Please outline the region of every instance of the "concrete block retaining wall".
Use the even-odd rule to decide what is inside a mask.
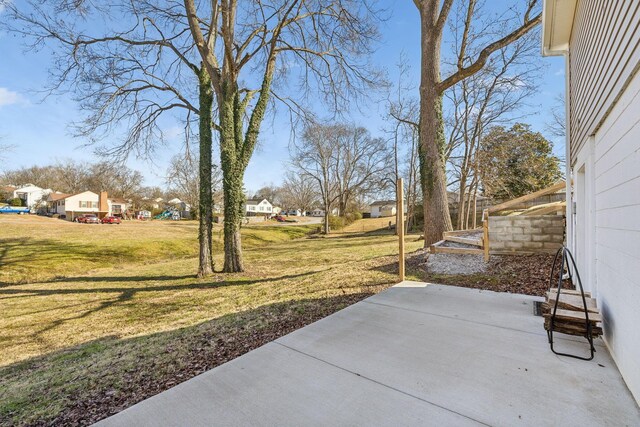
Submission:
[[[564,216],[558,215],[545,215],[543,216],[489,216],[489,245],[490,253],[494,254],[507,253],[532,252],[553,253],[564,244]]]

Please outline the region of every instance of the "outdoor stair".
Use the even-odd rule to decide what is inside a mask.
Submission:
[[[480,255],[484,254],[482,235],[482,229],[475,230],[466,230],[452,231],[443,233],[443,240],[433,244],[430,247],[430,253],[437,253],[466,254]]]

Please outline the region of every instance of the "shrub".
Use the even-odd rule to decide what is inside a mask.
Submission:
[[[18,206],[16,207],[24,206],[24,202],[22,199],[18,198],[14,198],[9,201],[9,205],[12,206]]]
[[[329,225],[330,229],[335,230],[339,230],[345,227],[346,223],[345,218],[343,217],[338,216],[334,215],[330,215],[329,218]]]

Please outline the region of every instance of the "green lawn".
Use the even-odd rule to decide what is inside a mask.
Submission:
[[[317,238],[306,237],[317,226],[247,227],[243,229],[247,272],[239,274],[220,274],[208,279],[196,280],[197,224],[193,222],[130,222],[120,226],[74,224],[46,218],[0,216],[0,403],[0,425],[29,424],[47,422],[88,424],[284,334],[389,286],[395,281],[397,237],[383,233]],[[216,229],[216,261],[218,270],[222,262],[219,229]],[[410,235],[407,250],[416,249],[422,244]]]

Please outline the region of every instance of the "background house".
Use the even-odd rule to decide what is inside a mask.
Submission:
[[[258,199],[250,199],[245,202],[245,216],[255,216],[260,215],[269,216],[273,214],[273,207],[269,201],[265,199],[260,200]]]
[[[55,191],[57,192],[52,192],[47,195],[46,202],[46,207],[47,213],[53,214],[58,213],[58,206],[64,206],[64,200],[71,195],[69,194],[63,193]]]
[[[100,217],[108,215],[107,193],[103,192],[99,195],[90,191],[87,191],[61,198],[56,201],[56,214],[65,215],[67,220],[73,221],[79,216],[86,214],[94,214]]]
[[[108,198],[109,215],[113,216],[117,216],[121,217],[131,206],[130,202],[124,199],[118,198]]]
[[[23,205],[31,209],[35,209],[40,206],[44,206],[46,202],[46,196],[53,191],[50,189],[43,189],[37,186],[30,184],[28,184],[22,187],[16,188],[13,192],[13,198],[19,198],[23,201]]]
[[[584,285],[597,299],[603,315],[604,339],[619,369],[636,400],[640,399],[640,279],[640,221],[636,218],[640,207],[640,76],[640,1],[607,2],[596,0],[545,0],[543,15],[543,52],[547,55],[565,55],[567,114],[566,171],[568,179],[567,200],[567,244],[574,253]]]
[[[388,217],[395,216],[397,211],[396,205],[396,201],[376,201],[370,204],[370,212],[371,218]]]

